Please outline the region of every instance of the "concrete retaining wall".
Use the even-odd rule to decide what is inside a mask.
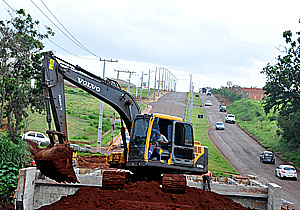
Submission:
[[[28,168],[20,169],[18,187],[16,191],[16,200],[15,204],[17,209],[28,209],[30,210],[39,208],[42,206],[49,205],[60,200],[62,196],[73,195],[81,186],[87,186],[102,187],[102,181],[101,170],[93,174],[77,175],[77,177],[80,182],[79,184],[58,184],[52,180],[48,179],[36,179],[37,174],[35,166]],[[211,187],[212,191],[221,195],[224,195],[230,198],[246,207],[254,208],[258,209],[279,210],[281,209],[281,187],[271,182],[268,186],[256,186],[259,185],[257,181],[249,181],[250,186],[245,186],[244,184],[240,184],[230,179],[225,180],[230,184],[226,184],[218,182],[212,182]],[[201,180],[193,180],[192,176],[187,176],[187,185],[191,187],[202,189],[202,184]]]

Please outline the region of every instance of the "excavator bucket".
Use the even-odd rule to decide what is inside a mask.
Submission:
[[[34,142],[27,141],[31,146],[31,153],[34,155],[34,159],[38,169],[40,170],[42,174],[58,182],[63,182],[74,183],[79,182],[75,174],[72,163],[72,158],[73,150],[68,143],[64,144],[57,143],[52,146],[45,148],[39,148]]]

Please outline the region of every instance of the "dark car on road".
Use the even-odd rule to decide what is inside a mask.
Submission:
[[[275,157],[273,153],[269,151],[264,151],[260,156],[260,161],[263,163],[270,163],[275,164]]]
[[[226,106],[221,106],[220,108],[220,112],[226,112]]]

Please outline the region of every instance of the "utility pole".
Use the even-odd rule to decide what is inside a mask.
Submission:
[[[141,82],[140,93],[140,100],[139,105],[141,109],[142,94],[143,78],[143,70],[142,72]]]
[[[103,110],[103,102],[101,99],[100,104],[99,121],[98,131],[97,146],[97,152],[100,153],[101,151],[101,144],[102,130],[102,126]],[[113,59],[107,60],[109,59],[105,59],[99,58],[101,59],[99,60],[104,62],[103,69],[103,79],[105,79],[105,63],[108,62],[119,62],[116,60],[111,60]]]
[[[155,97],[156,85],[157,81],[156,81],[157,67],[156,68],[155,72],[155,76],[154,89],[154,96],[153,100],[155,101]]]
[[[192,89],[191,93],[192,91],[191,97],[191,101],[189,115],[189,122],[192,123],[192,119],[193,105],[193,94],[194,96],[193,91],[194,93],[194,87],[192,83],[192,86],[191,91]]]
[[[160,92],[159,94],[160,86],[160,77],[161,67],[159,67],[159,73],[158,86],[158,98],[159,96]]]
[[[148,87],[147,100],[147,107],[148,109],[149,98],[149,94],[150,80],[150,70],[149,68],[148,79]]]
[[[163,66],[162,75],[162,91],[165,92],[165,85],[164,87],[165,83],[164,78],[165,69]]]
[[[131,74],[136,73],[136,72],[131,71],[127,72],[129,73],[129,77],[128,82],[127,92],[130,93],[130,84]]]
[[[190,74],[190,87],[189,102],[190,106],[189,113],[189,121],[191,124],[192,120],[192,115],[193,101],[193,89],[192,78],[192,74]]]
[[[127,92],[130,93],[130,81],[131,75],[132,73],[136,73],[137,72],[131,71],[127,70],[129,71],[121,70],[123,71],[119,70],[113,70],[117,72],[118,72],[117,75],[117,79],[119,79],[119,75],[120,71],[122,73],[129,73],[129,78],[128,83]]]

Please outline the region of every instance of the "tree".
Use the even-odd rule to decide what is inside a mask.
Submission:
[[[42,64],[42,55],[41,51],[44,47],[41,41],[49,36],[53,36],[54,34],[50,28],[46,26],[46,32],[43,34],[36,29],[39,25],[39,21],[34,21],[29,14],[26,15],[24,9],[16,10],[16,15],[9,20],[0,21],[0,93],[0,118],[1,126],[3,126],[3,120],[5,119],[7,126],[7,132],[10,139],[14,141],[19,134],[20,130],[23,126],[24,119],[28,116],[28,111],[37,112],[41,113],[44,109],[43,94],[41,83],[41,76],[40,72]],[[33,78],[36,82],[37,86],[35,88],[31,88],[31,81]]]
[[[282,129],[282,133],[283,140],[287,142],[293,146],[300,147],[299,137],[300,131],[298,133],[299,127],[300,117],[299,113],[300,109],[300,93],[299,95],[300,87],[300,41],[299,32],[295,33],[299,36],[296,41],[292,40],[292,31],[286,31],[282,34],[285,40],[289,47],[284,47],[284,50],[280,50],[284,55],[279,55],[277,59],[278,63],[272,66],[268,63],[263,69],[261,73],[265,74],[267,79],[266,84],[263,88],[267,97],[264,98],[263,106],[266,113],[269,113],[273,108],[274,112],[278,111],[280,115],[278,121],[278,126]]]

